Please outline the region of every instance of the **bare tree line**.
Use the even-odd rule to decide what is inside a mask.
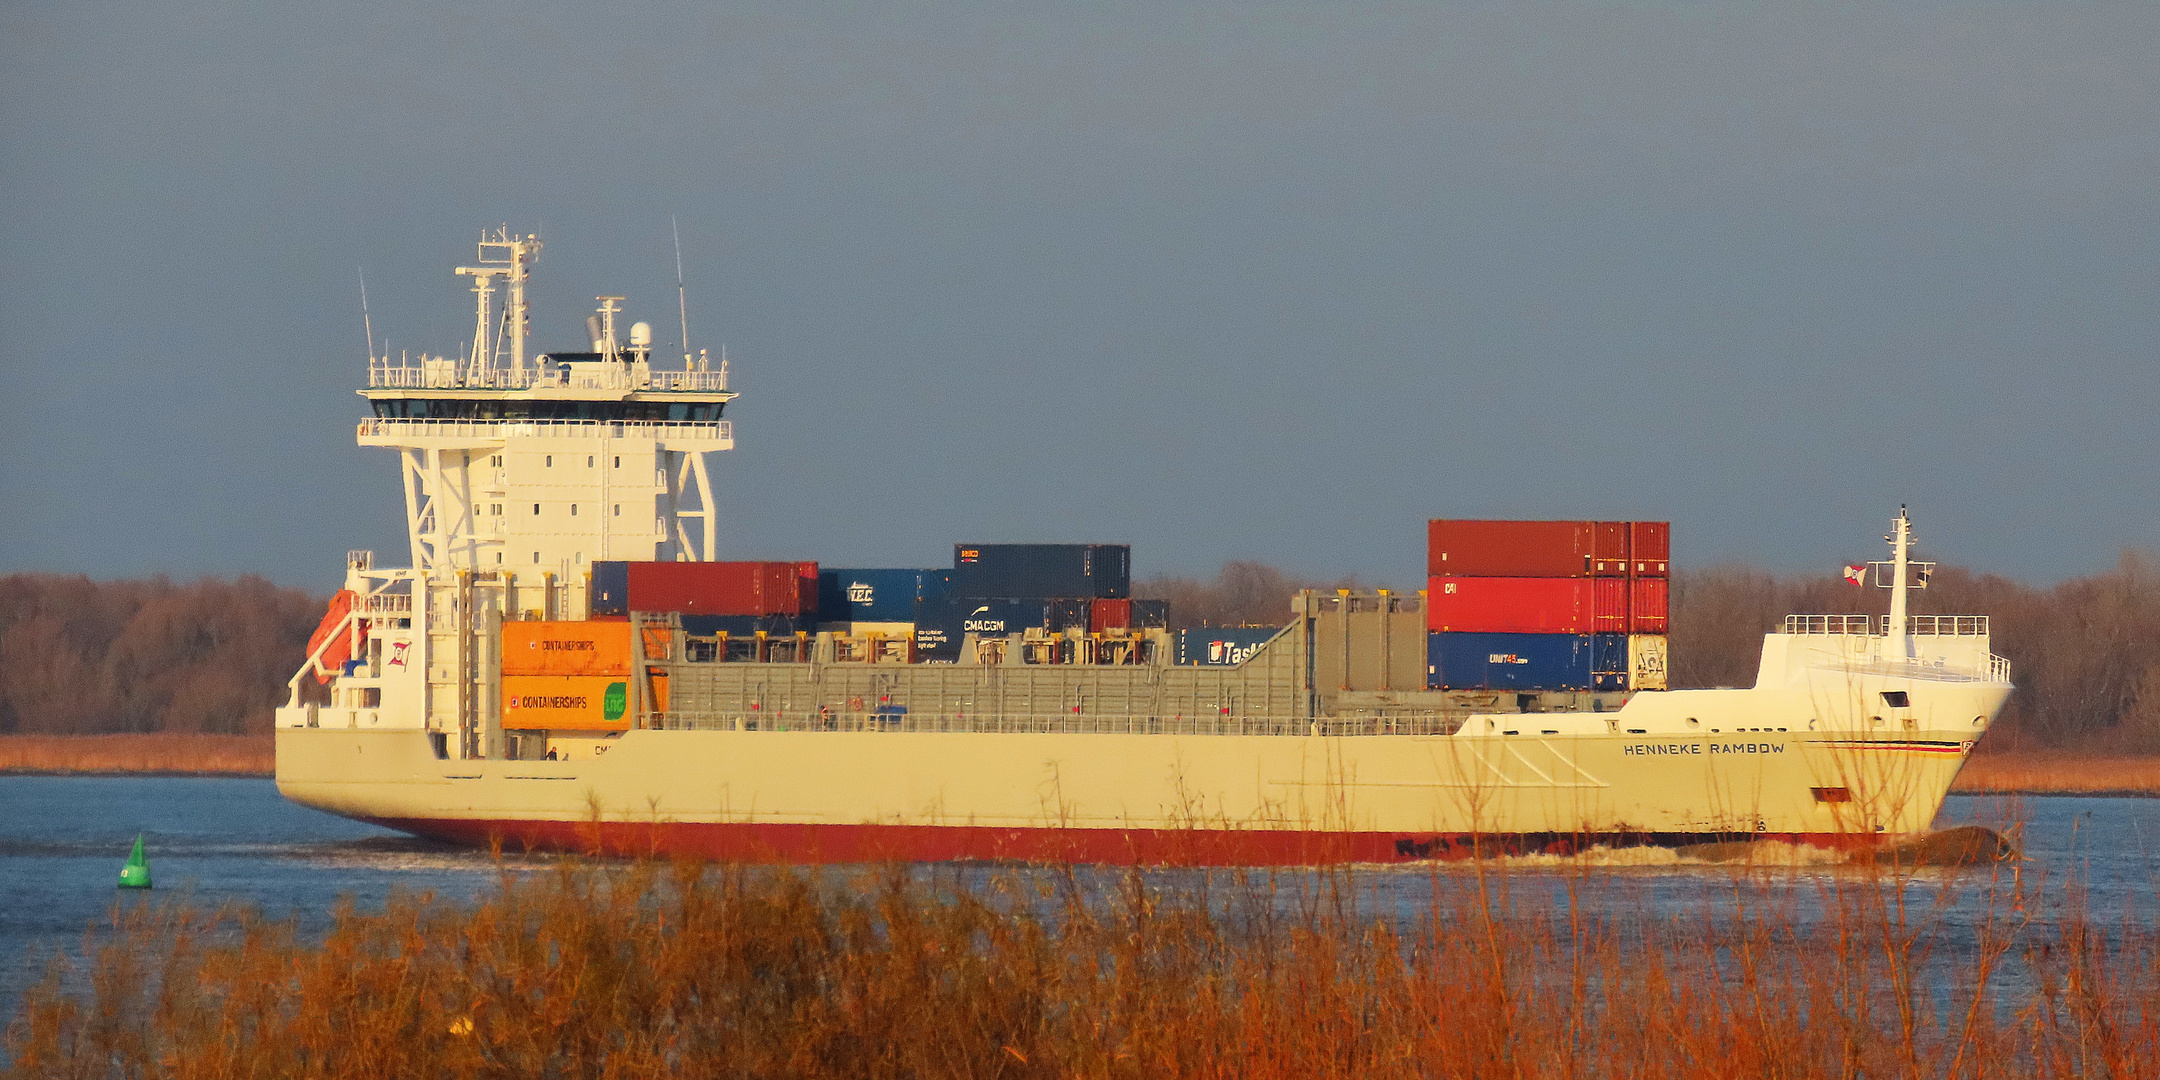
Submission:
[[[252,576],[178,584],[163,579],[98,582],[79,576],[22,574],[0,577],[0,733],[81,734],[117,732],[263,733],[326,601]],[[2043,588],[1955,568],[1942,568],[1916,600],[1915,612],[1990,615],[1996,652],[2011,659],[2018,690],[1992,741],[2160,751],[2160,563],[2143,553],[2126,553],[2114,569]],[[1762,634],[1776,628],[1787,613],[1880,613],[1886,605],[1880,590],[1854,588],[1833,575],[1779,576],[1744,567],[1720,566],[1675,573],[1672,597],[1672,673],[1675,687],[1744,686],[1753,683]],[[1159,576],[1135,582],[1134,596],[1168,601],[1173,626],[1281,625],[1289,616],[1289,597],[1300,588],[1358,588],[1355,578],[1313,581],[1262,563],[1234,559],[1213,580]]]
[[[304,644],[323,613],[326,600],[252,576],[175,584],[161,576],[145,580],[98,582],[79,576],[20,574],[0,578],[0,733],[77,734],[143,732],[242,734],[268,732],[286,681],[304,659]]]

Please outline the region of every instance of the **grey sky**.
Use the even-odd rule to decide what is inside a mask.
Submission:
[[[468,293],[451,272],[484,224],[541,230],[536,344],[566,344],[603,291],[675,337],[668,215],[682,219],[694,346],[727,343],[737,377],[737,450],[715,457],[730,551],[849,565],[941,564],[957,539],[1131,541],[1139,571],[1210,572],[1227,556],[1411,586],[1426,516],[1671,517],[1678,559],[1814,569],[1871,556],[1897,502],[1910,502],[1932,555],[2039,581],[2096,569],[2160,536],[2153,409],[2160,373],[2160,8],[2150,4],[1832,5],[833,6],[328,5],[264,13],[185,3],[12,5],[0,14],[0,293],[7,301],[0,439],[0,567],[124,575],[252,572],[326,589],[348,546],[403,554],[394,459],[352,445],[363,359],[355,269],[366,268],[376,332],[395,348],[453,352],[469,334]]]

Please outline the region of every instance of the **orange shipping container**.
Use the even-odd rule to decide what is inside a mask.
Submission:
[[[631,724],[629,675],[616,676],[596,675],[505,675],[502,680],[503,694],[502,727],[507,730],[627,730]]]
[[[503,674],[508,675],[598,675],[626,677],[630,670],[631,657],[629,623],[625,622],[566,622],[506,621],[502,624]]]

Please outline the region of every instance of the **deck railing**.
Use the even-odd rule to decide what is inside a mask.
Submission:
[[[521,419],[477,420],[369,418],[358,421],[358,437],[418,437],[495,439],[516,435],[640,437],[682,441],[732,441],[731,421],[637,421]]]
[[[1785,617],[1783,633],[1790,635],[1829,635],[1886,636],[1889,628],[1888,615],[1842,615],[1789,615]],[[1989,636],[1989,617],[1969,615],[1908,615],[1907,620],[1908,633],[1917,636]]]
[[[1149,716],[1085,714],[1016,714],[934,713],[902,710],[829,712],[813,710],[744,710],[724,712],[670,712],[646,714],[645,727],[666,730],[797,732],[891,732],[895,733],[1213,735],[1326,736],[1419,735],[1450,736],[1460,727],[1462,716],[1433,714],[1320,718],[1241,716]]]
[[[536,365],[520,369],[472,364],[448,359],[424,359],[419,365],[370,364],[368,386],[372,389],[470,389],[513,390],[555,388],[677,392],[727,392],[727,372],[711,370],[657,370],[634,363],[584,363]]]

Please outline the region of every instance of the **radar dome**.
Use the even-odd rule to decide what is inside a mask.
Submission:
[[[629,333],[629,341],[632,347],[642,348],[651,346],[652,340],[652,328],[648,323],[640,321],[632,324]]]

